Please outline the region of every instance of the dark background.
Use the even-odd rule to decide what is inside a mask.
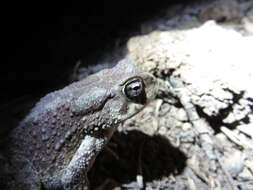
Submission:
[[[62,2],[58,4],[31,2],[27,3],[21,2],[11,2],[1,6],[4,10],[3,14],[2,31],[2,45],[4,50],[3,55],[7,56],[7,60],[2,60],[0,78],[1,83],[0,94],[0,106],[5,105],[21,97],[28,95],[36,95],[46,93],[57,88],[61,85],[67,83],[67,79],[70,71],[79,59],[93,60],[87,63],[95,63],[98,56],[97,52],[111,47],[113,41],[117,38],[122,38],[138,30],[139,23],[151,18],[162,9],[169,5],[180,1],[172,0],[165,1],[138,1],[134,2],[126,1],[118,1],[114,2],[110,1],[96,1],[82,4],[66,3]]]

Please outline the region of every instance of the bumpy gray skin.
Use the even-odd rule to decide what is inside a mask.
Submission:
[[[118,126],[124,121],[139,112],[149,100],[153,99],[157,90],[155,78],[151,75],[143,72],[136,67],[135,64],[128,60],[121,60],[114,68],[101,71],[81,81],[71,84],[63,89],[49,94],[41,99],[26,118],[10,134],[10,141],[6,147],[8,160],[14,176],[7,183],[7,187],[11,189],[24,189],[29,190],[34,189],[53,189],[76,190],[85,190],[89,189],[87,177],[87,173],[91,167],[97,155],[107,143]],[[142,79],[144,83],[145,93],[143,97],[136,102],[127,98],[124,92],[124,88],[128,80],[132,80],[135,76]]]

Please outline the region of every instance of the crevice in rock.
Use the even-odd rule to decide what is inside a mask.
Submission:
[[[206,119],[206,120],[209,124],[214,130],[216,134],[220,132],[220,128],[221,126],[225,126],[229,128],[230,129],[234,129],[239,125],[242,123],[247,124],[250,122],[249,115],[250,114],[246,114],[245,117],[242,118],[233,122],[229,123],[224,122],[224,118],[225,120],[232,111],[233,113],[234,108],[232,107],[236,104],[240,104],[240,102],[239,102],[243,97],[245,93],[244,91],[239,92],[241,93],[236,93],[230,89],[226,88],[228,89],[223,89],[229,91],[233,96],[232,101],[234,102],[230,104],[225,108],[219,110],[218,114],[214,115],[209,115],[204,112],[202,107],[198,105],[195,105],[196,107],[197,112],[201,118],[202,117]],[[250,106],[251,110],[251,114],[253,111],[253,107],[251,104]]]
[[[186,166],[186,158],[185,154],[176,148],[172,146],[170,142],[165,137],[158,135],[153,136],[149,136],[139,131],[130,131],[127,135],[122,133],[117,133],[112,137],[111,141],[108,146],[110,151],[105,150],[99,154],[94,165],[89,173],[89,177],[91,182],[92,189],[101,184],[106,180],[111,179],[110,185],[113,187],[115,186],[129,183],[131,181],[135,181],[137,175],[141,175],[145,182],[152,181],[156,179],[160,179],[164,176],[168,176],[172,174],[177,175],[181,174]]]

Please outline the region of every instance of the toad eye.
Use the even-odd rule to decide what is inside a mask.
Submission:
[[[138,77],[128,80],[125,84],[123,90],[123,92],[128,99],[134,102],[144,104],[146,102],[146,98],[145,87],[143,80],[140,78],[136,78]]]

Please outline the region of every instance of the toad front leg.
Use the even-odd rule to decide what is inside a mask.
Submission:
[[[60,175],[51,178],[45,182],[45,186],[43,186],[47,189],[53,189],[76,190],[88,190],[89,188],[89,183],[87,177],[87,173],[93,164],[97,155],[103,148],[107,143],[109,141],[110,137],[106,136],[107,137],[96,137],[87,135],[82,141],[80,146],[67,167],[63,170],[62,170]]]

